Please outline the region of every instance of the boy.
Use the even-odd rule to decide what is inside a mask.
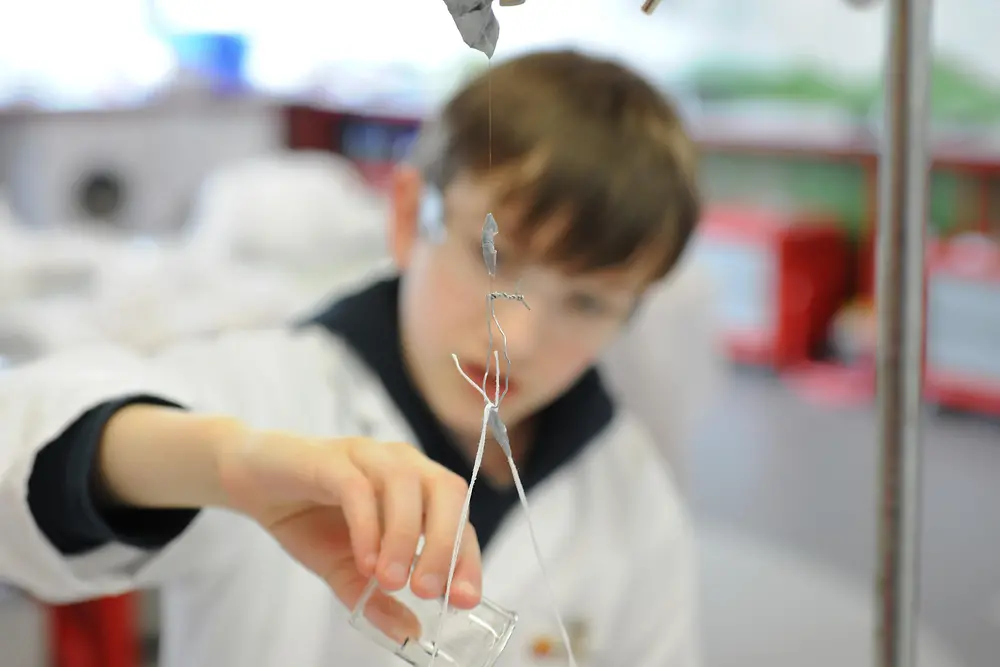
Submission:
[[[400,278],[372,284],[295,330],[233,334],[176,346],[146,360],[119,350],[94,350],[46,360],[8,375],[0,386],[0,576],[45,600],[75,600],[163,585],[165,667],[313,667],[396,664],[395,659],[347,627],[348,614],[371,575],[388,591],[403,587],[421,534],[426,540],[410,586],[421,598],[441,597],[482,418],[482,399],[457,372],[449,355],[456,353],[470,377],[483,378],[488,338],[484,300],[488,290],[524,292],[531,309],[513,301],[495,301],[512,365],[502,412],[529,496],[558,608],[572,630],[575,654],[581,666],[688,667],[696,664],[690,533],[673,486],[646,434],[612,405],[592,364],[627,322],[649,284],[666,275],[681,254],[698,216],[693,150],[670,106],[642,79],[619,65],[572,52],[547,52],[502,63],[461,90],[426,128],[411,165],[398,170],[388,235]],[[472,607],[482,594],[519,614],[518,626],[500,665],[564,664],[552,615],[505,461],[492,444],[475,494],[463,545],[452,596],[455,607]],[[497,278],[491,284],[482,259],[481,228],[488,211],[499,222]],[[434,215],[434,192],[441,194],[441,216]]]

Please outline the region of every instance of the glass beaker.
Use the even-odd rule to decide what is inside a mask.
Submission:
[[[416,667],[428,667],[436,650],[435,667],[492,667],[504,649],[515,627],[517,615],[484,598],[475,608],[467,610],[451,608],[446,612],[439,636],[437,634],[443,599],[424,600],[416,596],[407,585],[398,591],[388,592],[381,589],[373,577],[365,589],[351,616],[351,625],[373,641]]]

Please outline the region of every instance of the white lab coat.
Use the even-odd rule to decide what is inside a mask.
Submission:
[[[0,377],[0,578],[51,602],[66,602],[145,587],[163,587],[163,667],[390,667],[398,661],[348,627],[348,613],[319,580],[296,564],[253,522],[219,510],[205,510],[184,535],[158,554],[113,545],[81,557],[63,558],[35,526],[26,501],[27,483],[36,453],[85,411],[110,398],[138,394],[154,394],[199,410],[232,413],[256,427],[288,429],[316,435],[356,434],[367,424],[379,440],[415,440],[380,384],[345,345],[322,330],[234,333],[171,347],[150,360],[107,346],[52,357]],[[533,515],[559,607],[565,619],[581,628],[589,649],[578,654],[580,667],[694,667],[697,663],[692,533],[671,479],[648,435],[628,416],[619,416],[599,441],[531,493]],[[565,665],[565,661],[533,656],[532,642],[559,639],[523,516],[515,511],[504,521],[485,555],[485,595],[519,614],[518,626],[498,666]]]

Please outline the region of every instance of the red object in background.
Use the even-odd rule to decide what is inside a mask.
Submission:
[[[307,106],[290,106],[285,109],[286,146],[294,150],[315,150],[332,152],[341,155],[354,163],[364,178],[376,189],[383,190],[388,186],[394,166],[406,156],[420,126],[419,119],[372,114],[359,114]]]
[[[1000,286],[1000,248],[995,241],[974,234],[945,241],[928,241],[926,265],[927,270],[924,387],[923,393],[927,401],[946,407],[975,413],[1000,416]],[[862,249],[863,276],[868,277],[868,293],[874,295],[875,261],[874,241],[870,240]]]
[[[876,252],[875,233],[864,235],[858,244],[858,276],[857,293],[858,297],[874,304],[876,288],[876,269],[877,261]]]
[[[1000,247],[994,241],[981,237],[959,237],[948,241],[931,244],[928,255],[928,274],[927,343],[924,394],[929,401],[954,409],[992,415],[1000,415]]]
[[[138,667],[142,664],[138,624],[138,610],[135,595],[129,594],[117,597],[106,598],[74,604],[49,607],[50,662],[55,667]]]
[[[709,210],[699,228],[697,251],[712,270],[719,283],[726,342],[731,355],[736,361],[784,369],[805,363],[826,339],[831,320],[846,298],[849,284],[849,245],[844,231],[834,218],[804,213],[789,213],[737,207],[716,207]]]

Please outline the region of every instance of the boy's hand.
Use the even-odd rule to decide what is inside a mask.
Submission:
[[[317,440],[276,432],[249,432],[244,442],[222,446],[218,458],[220,480],[230,506],[256,520],[278,540],[288,553],[326,581],[344,604],[353,609],[369,579],[374,575],[385,590],[397,590],[406,584],[421,534],[425,542],[411,582],[411,590],[423,599],[443,596],[454,541],[467,489],[465,481],[407,444],[379,442],[363,438]],[[481,592],[481,554],[472,526],[465,526],[451,599],[455,607],[470,608],[478,604]]]

